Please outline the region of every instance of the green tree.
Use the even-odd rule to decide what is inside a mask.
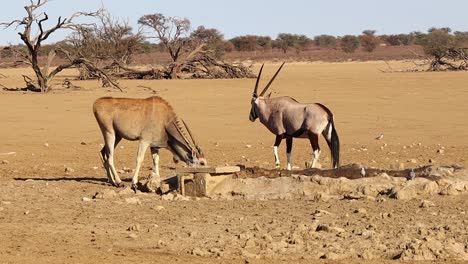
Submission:
[[[344,52],[348,53],[352,53],[355,52],[356,49],[358,49],[360,44],[359,39],[358,37],[351,35],[345,35],[345,36],[341,38],[340,43],[341,48]]]

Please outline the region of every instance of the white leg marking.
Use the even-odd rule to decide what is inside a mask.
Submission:
[[[132,184],[135,185],[138,183],[138,177],[140,168],[143,161],[146,150],[148,148],[149,144],[145,142],[141,141],[139,144],[136,162],[136,166],[134,174],[132,181]]]
[[[292,169],[291,162],[291,157],[292,153],[287,153],[287,170],[291,170]]]
[[[328,135],[327,136],[328,140],[331,140],[331,136],[333,128],[333,124],[332,126],[331,122],[328,130]]]
[[[275,146],[273,148],[275,159],[275,164],[276,168],[279,168],[280,167],[280,163],[278,153],[278,148],[279,147]]]
[[[321,151],[317,149],[317,150],[314,151],[313,154],[312,168],[315,168],[316,162],[318,161],[320,154]]]
[[[160,184],[159,164],[159,150],[157,149],[151,148],[151,150],[154,166],[154,179],[151,180],[157,181],[158,184]]]

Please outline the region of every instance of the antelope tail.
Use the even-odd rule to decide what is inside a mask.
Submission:
[[[335,127],[334,122],[333,116],[331,116],[331,120],[330,118],[329,124],[331,131],[330,139],[327,138],[327,143],[329,140],[329,146],[331,151],[332,161],[333,168],[337,168],[339,167],[340,149],[340,144],[338,135]]]
[[[340,144],[338,135],[335,127],[333,114],[327,107],[322,104],[318,103],[315,103],[320,106],[327,112],[328,116],[328,120],[329,122],[325,129],[322,133],[325,138],[330,149],[332,161],[332,164],[333,168],[338,168],[340,164],[339,162],[340,154]]]

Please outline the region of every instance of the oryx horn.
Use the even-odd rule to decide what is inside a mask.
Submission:
[[[263,90],[260,95],[261,96],[263,96],[268,89],[271,84],[274,80],[282,68],[284,66],[285,62],[283,62],[275,74],[270,81]]]
[[[256,83],[254,90],[253,95],[255,98],[258,94],[257,93],[259,81],[261,76],[262,70],[264,66],[264,64],[262,64],[262,65],[259,72],[256,82]]]

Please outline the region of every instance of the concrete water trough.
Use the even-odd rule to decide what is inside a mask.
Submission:
[[[460,173],[464,176],[466,171],[461,168],[438,167],[426,166],[414,169],[415,180],[409,178],[411,170],[385,170],[367,167],[366,174],[362,175],[360,166],[353,164],[330,170],[309,169],[292,171],[280,170],[270,170],[256,167],[246,168],[242,166],[190,167],[177,169],[176,176],[172,178],[173,186],[178,189],[179,193],[186,196],[202,197],[225,196],[259,197],[267,199],[277,197],[294,197],[336,195],[344,197],[371,196],[388,193],[389,195],[406,186],[410,188],[422,188],[426,190],[432,190],[439,183],[448,185],[448,177],[458,176],[452,180],[463,181],[457,190],[464,186],[467,179],[458,177]]]

